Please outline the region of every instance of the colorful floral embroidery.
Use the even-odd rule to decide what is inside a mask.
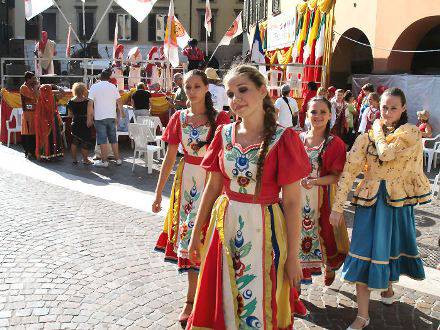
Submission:
[[[180,246],[185,250],[187,250],[189,245],[189,239],[191,235],[194,225],[194,221],[196,214],[194,211],[193,205],[195,204],[200,197],[200,192],[198,192],[195,178],[193,176],[192,179],[193,185],[189,191],[185,191],[183,196],[185,203],[182,210],[180,212],[180,226],[179,224]]]
[[[256,298],[254,297],[251,289],[247,288],[250,283],[254,280],[256,276],[249,273],[253,265],[245,265],[242,260],[249,254],[252,248],[252,242],[250,241],[246,243],[243,234],[243,228],[245,224],[243,219],[240,215],[238,220],[239,224],[239,228],[236,232],[235,238],[230,240],[229,244],[233,258],[233,267],[234,269],[238,292],[237,299],[238,313],[240,320],[239,329],[257,328],[261,328],[262,324],[258,318],[252,315],[256,310],[257,302]]]
[[[187,116],[186,111],[181,111],[180,122],[181,120],[182,136],[182,144],[185,148],[186,152],[192,156],[199,157],[203,157],[206,150],[206,146],[200,146],[200,142],[206,141],[210,128],[209,124],[202,125],[197,127],[195,127],[190,123],[187,122]],[[203,147],[203,152],[201,151]]]

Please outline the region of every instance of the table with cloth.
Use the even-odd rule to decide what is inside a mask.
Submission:
[[[19,91],[9,91],[3,88],[0,92],[1,99],[0,120],[0,142],[6,144],[7,142],[8,132],[6,127],[6,123],[9,119],[13,108],[22,108],[21,99]],[[152,92],[150,102],[151,114],[157,116],[161,119],[163,125],[167,124],[169,117],[169,111],[170,107],[166,98],[168,94]],[[72,97],[71,91],[66,91],[62,97],[58,99],[57,106],[65,106]],[[131,96],[136,89],[131,89],[132,90],[120,92],[123,104],[129,104]],[[63,120],[66,124],[66,136],[69,141],[70,139],[70,126],[71,120],[63,116]],[[17,142],[20,142],[20,133],[17,133]],[[11,123],[11,127],[15,127],[15,123]]]

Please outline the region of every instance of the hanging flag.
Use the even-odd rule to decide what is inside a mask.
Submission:
[[[256,26],[253,41],[251,48],[251,62],[258,63],[265,63],[265,54],[263,49],[263,45],[259,28],[259,24],[256,24]],[[267,73],[266,72],[266,65],[259,65],[259,71],[263,74]]]
[[[113,52],[113,60],[115,60],[116,49],[118,44],[118,22],[116,19],[115,26],[114,35]]]
[[[178,46],[183,49],[187,46],[189,40],[191,39],[181,22],[176,18],[178,17],[174,17],[175,25],[175,32]]]
[[[310,57],[314,57],[314,46],[316,43],[316,39],[317,39],[320,26],[321,18],[321,14],[319,10],[315,10],[315,12],[310,23],[311,26],[307,37],[307,41],[304,48],[303,63],[304,64],[312,64],[314,63],[314,59],[310,59]],[[308,61],[312,61],[312,63],[307,63]]]
[[[167,25],[165,34],[164,45],[164,54],[166,59],[170,62],[173,67],[177,67],[179,64],[178,47],[176,33],[174,10],[174,5],[173,0],[171,0],[167,20]]]
[[[71,29],[72,29],[70,24],[69,23],[68,35],[67,33],[66,47],[66,51],[65,53],[67,58],[71,57],[70,56],[71,46]]]
[[[29,20],[44,11],[50,7],[54,4],[53,0],[24,0],[25,8],[25,15],[27,20]]]
[[[318,36],[316,41],[315,52],[315,65],[321,65],[323,64],[323,60],[325,45],[325,38],[326,20],[327,16],[328,15],[324,14],[321,20],[319,30]],[[316,81],[320,81],[321,79],[322,68],[315,68],[314,72],[314,80]]]
[[[117,4],[127,11],[132,17],[133,17],[140,23],[145,19],[152,9],[157,0],[115,0]]]
[[[306,10],[304,14],[303,15],[303,20],[301,24],[301,30],[298,36],[297,50],[296,55],[297,53],[297,57],[296,62],[301,63],[302,63],[303,59],[304,43],[305,45],[309,25],[311,13],[310,11],[307,7]]]
[[[242,34],[243,30],[242,25],[242,13],[241,11],[234,21],[221,40],[219,44],[219,46],[224,45],[230,45],[231,40],[241,34]]]
[[[205,11],[205,17],[204,26],[208,34],[208,36],[210,36],[212,31],[211,23],[212,19],[212,14],[209,0],[206,0]]]

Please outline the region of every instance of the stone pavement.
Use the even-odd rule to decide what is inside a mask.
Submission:
[[[180,329],[175,322],[184,300],[185,277],[177,274],[173,265],[162,262],[161,254],[152,251],[156,239],[161,229],[162,217],[150,214],[141,208],[115,202],[118,198],[123,200],[128,191],[108,184],[93,194],[79,192],[77,187],[88,184],[86,180],[65,175],[62,179],[71,185],[52,184],[46,179],[39,180],[32,176],[37,169],[28,164],[31,173],[20,173],[0,166],[0,206],[2,210],[0,221],[0,327],[23,329],[60,329],[64,328],[81,329],[143,329]],[[395,286],[400,302],[388,308],[380,304],[378,293],[373,293],[371,307],[372,329],[438,329],[440,313],[440,296],[435,296],[411,289]],[[310,328],[345,329],[355,316],[355,299],[353,286],[341,283],[338,278],[330,288],[322,286],[322,278],[316,278],[313,285],[303,287],[303,295],[309,314],[305,319],[296,319],[295,328]],[[424,215],[433,221],[434,225],[429,226],[432,235],[422,227],[420,238],[429,237],[427,243],[431,248],[438,222],[439,209],[431,206]],[[5,148],[0,146],[0,158],[13,163],[15,155],[5,152]],[[115,199],[96,197],[105,190],[115,188]],[[105,171],[108,178],[112,172],[126,170],[114,167]],[[144,192],[146,201],[151,198]]]

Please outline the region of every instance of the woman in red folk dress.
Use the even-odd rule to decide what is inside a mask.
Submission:
[[[193,313],[188,324],[188,329],[291,329],[293,325],[292,315],[299,303],[294,283],[301,279],[301,269],[298,258],[300,226],[300,179],[308,175],[310,166],[300,139],[293,129],[277,126],[274,106],[269,96],[264,78],[256,68],[243,65],[230,70],[225,79],[230,107],[241,121],[219,127],[202,163],[202,167],[211,173],[198,212],[192,236],[189,254],[194,263],[203,259]],[[203,252],[201,240],[202,229],[211,217]],[[282,209],[279,195],[282,190]]]
[[[179,317],[180,322],[185,325],[192,308],[197,282],[199,263],[194,263],[189,260],[188,253],[188,248],[196,214],[205,185],[206,177],[206,172],[200,165],[207,148],[213,137],[217,126],[230,122],[228,114],[224,112],[215,112],[208,88],[209,84],[205,73],[196,69],[187,73],[184,78],[184,88],[190,102],[190,108],[178,111],[172,116],[163,135],[163,140],[168,143],[168,149],[161,170],[156,189],[156,196],[152,206],[153,212],[157,213],[161,210],[162,191],[173,167],[175,162],[179,143],[183,145],[184,155],[177,168],[170,198],[170,205],[163,230],[156,244],[156,250],[165,252],[165,261],[177,262],[178,272],[188,272],[188,287],[186,303]]]
[[[331,200],[333,196],[334,188],[344,167],[346,156],[345,144],[340,138],[330,133],[331,104],[326,98],[314,97],[308,104],[307,118],[311,124],[311,130],[301,133],[300,137],[309,158],[312,170],[309,176],[301,180],[302,190],[302,218],[300,258],[303,271],[303,283],[308,284],[312,283],[312,275],[320,275],[325,264],[325,285],[329,286],[333,283],[335,276],[335,271],[341,267],[349,248],[348,234],[345,225],[333,228],[329,221]]]

